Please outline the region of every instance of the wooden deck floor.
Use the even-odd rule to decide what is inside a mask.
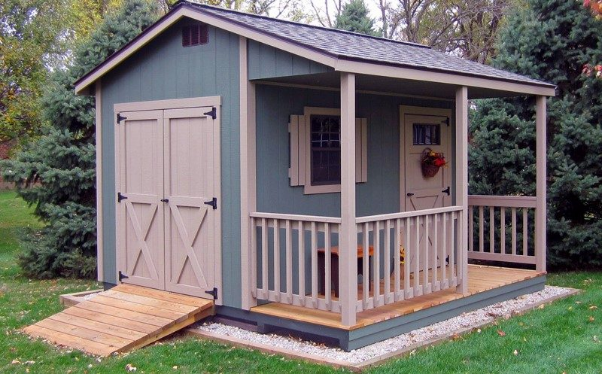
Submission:
[[[356,325],[350,326],[343,326],[340,321],[340,314],[331,312],[278,303],[271,303],[251,308],[253,312],[336,328],[348,330],[353,330],[386,320],[405,315],[461,298],[537,277],[544,274],[531,270],[504,268],[479,265],[468,265],[469,293],[464,295],[457,293],[454,288],[425,295],[368,310],[358,313]]]
[[[96,355],[107,356],[115,352],[123,352],[142,347],[173,333],[199,320],[214,314],[214,302],[209,300],[141,287],[122,284],[100,294],[89,300],[80,303],[24,329],[24,332],[31,336],[45,339],[53,343],[73,348]]]

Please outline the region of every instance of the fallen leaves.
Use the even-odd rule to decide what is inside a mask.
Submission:
[[[513,352],[513,353],[516,357],[519,353],[518,350],[515,349]]]
[[[589,316],[588,319],[589,322],[594,322],[595,320],[596,319],[592,316]]]
[[[497,333],[500,337],[502,337],[506,336],[506,334],[503,330],[499,329],[498,328]]]
[[[137,371],[137,367],[133,366],[132,364],[128,363],[125,367],[126,371],[130,372],[134,372]]]

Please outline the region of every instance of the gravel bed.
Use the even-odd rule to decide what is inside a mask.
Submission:
[[[575,290],[560,287],[546,286],[544,290],[502,302],[480,309],[419,329],[352,351],[346,352],[338,348],[329,347],[311,342],[273,334],[260,334],[235,327],[216,323],[207,323],[196,327],[200,330],[249,341],[250,345],[257,343],[268,345],[273,347],[343,362],[351,364],[359,364],[383,355],[406,349],[411,346],[432,341],[433,339],[442,338],[458,331],[492,322],[499,317],[508,318],[524,309],[540,304],[547,300],[572,293]]]

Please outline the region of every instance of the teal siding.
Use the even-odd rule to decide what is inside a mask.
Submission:
[[[313,74],[323,73],[327,72],[334,71],[332,68],[301,57],[274,48],[254,41],[249,41],[248,51],[249,55],[248,60],[248,72],[250,80]]]
[[[210,27],[208,45],[185,48],[181,46],[180,27],[186,20],[169,29],[104,77],[102,83],[103,191],[103,205],[104,277],[107,282],[115,283],[116,266],[115,261],[116,244],[115,235],[115,194],[114,121],[113,105],[117,103],[219,95],[222,99],[221,140],[221,168],[222,250],[223,298],[224,305],[240,308],[240,215],[239,102],[239,36]]]
[[[302,114],[304,106],[331,107],[340,107],[340,96],[339,92],[261,85],[257,86],[257,207],[259,211],[269,212],[332,216],[340,216],[340,193],[303,195],[303,187],[290,187],[288,175],[289,159],[288,131],[287,126],[290,114]],[[399,130],[399,105],[429,106],[449,109],[453,103],[441,101],[432,101],[390,96],[358,94],[356,100],[357,106],[356,111],[357,117],[368,118],[368,182],[356,184],[357,212],[359,216],[398,212],[400,207]]]

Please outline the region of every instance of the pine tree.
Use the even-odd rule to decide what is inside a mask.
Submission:
[[[3,163],[2,168],[5,179],[16,182],[19,195],[30,204],[35,206],[35,213],[46,225],[39,234],[24,236],[25,251],[18,260],[27,275],[39,277],[69,276],[93,277],[96,269],[95,146],[94,100],[90,97],[75,96],[74,82],[145,29],[157,18],[158,12],[153,2],[142,0],[128,0],[119,11],[108,17],[91,36],[90,40],[79,46],[75,53],[74,64],[66,70],[59,70],[53,74],[50,88],[43,98],[44,115],[49,124],[46,134],[25,149],[13,160]]]
[[[368,16],[368,10],[363,0],[351,0],[350,2],[344,5],[342,11],[336,18],[334,27],[340,29],[373,36],[377,36],[378,34],[374,29],[374,20]]]
[[[548,257],[550,266],[573,267],[602,266],[602,80],[582,73],[583,66],[589,62],[598,63],[602,62],[602,25],[580,2],[560,0],[528,0],[526,8],[510,15],[500,34],[498,55],[493,64],[498,67],[556,84],[558,96],[548,99]],[[471,125],[470,190],[471,194],[518,194],[533,195],[535,191],[534,153],[535,149],[533,99],[498,100],[478,101]]]

